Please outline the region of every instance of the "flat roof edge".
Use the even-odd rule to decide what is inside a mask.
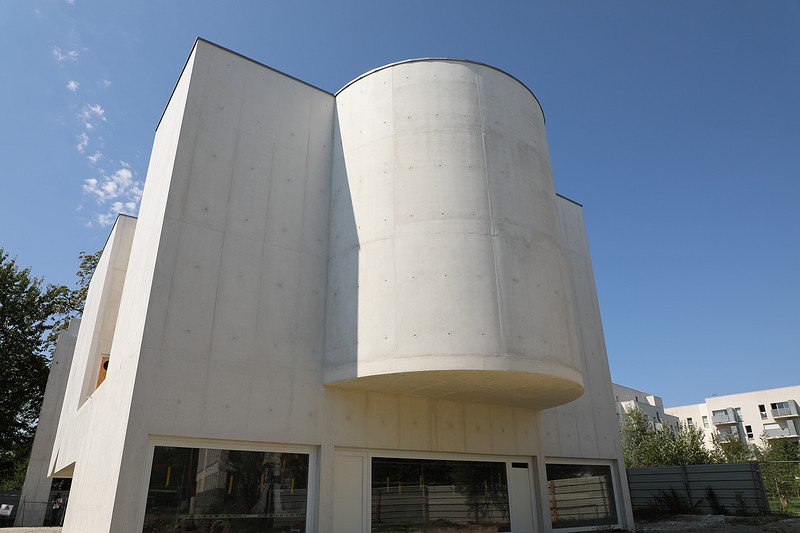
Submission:
[[[280,75],[300,83],[306,86],[324,93],[328,95],[335,96],[333,93],[293,76],[251,58],[235,51],[206,39],[198,36],[196,39],[176,80],[169,98],[155,128],[157,130],[171,102],[178,84],[185,71],[191,57],[197,47],[198,43],[204,43],[260,66]]]
[[[340,93],[351,85],[364,78],[385,69],[404,64],[420,62],[446,61],[472,64],[488,68],[496,71],[514,80],[526,89],[533,97],[539,106],[546,124],[546,117],[542,105],[532,90],[524,83],[516,77],[509,73],[497,67],[478,61],[468,59],[464,59],[443,57],[429,57],[425,58],[414,58],[394,62],[372,69],[358,76],[347,83],[333,94],[337,97]]]
[[[584,207],[584,205],[576,201],[561,194],[557,193],[556,192],[556,196],[576,205],[582,208]],[[634,390],[639,390],[637,389],[631,389]],[[626,386],[620,385],[621,386],[625,387]],[[627,387],[625,388],[629,388],[631,387]]]

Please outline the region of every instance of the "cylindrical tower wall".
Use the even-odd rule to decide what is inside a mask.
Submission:
[[[538,407],[559,405],[583,394],[581,367],[564,249],[559,238],[555,200],[542,110],[532,93],[517,80],[491,67],[464,61],[424,60],[405,62],[378,69],[352,82],[337,95],[337,125],[333,180],[324,380],[329,385]]]

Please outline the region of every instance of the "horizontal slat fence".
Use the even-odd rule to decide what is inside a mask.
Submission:
[[[757,462],[742,463],[635,468],[626,469],[633,511],[646,511],[665,506],[665,502],[682,502],[690,511],[708,514],[719,513],[722,508],[729,514],[740,512],[751,514],[764,514],[770,511],[758,463]]]

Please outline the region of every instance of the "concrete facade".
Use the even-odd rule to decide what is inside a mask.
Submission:
[[[390,65],[365,74],[334,95],[198,39],[157,129],[139,218],[119,217],[91,282],[50,465],[51,475],[73,477],[64,532],[140,531],[157,495],[151,492],[159,449],[176,447],[293,454],[307,458],[305,531],[370,532],[377,489],[372,470],[378,458],[501,463],[508,494],[507,522],[514,531],[553,531],[548,482],[564,465],[588,470],[606,493],[608,525],[633,526],[604,340],[581,206],[554,193],[542,110],[532,93],[516,79],[491,67],[466,61],[416,60]],[[187,481],[200,494],[205,472]],[[108,356],[108,376],[98,385],[99,368]],[[560,531],[593,530],[595,526],[562,527]],[[183,514],[197,512],[195,495]],[[227,477],[228,495],[234,490],[233,476]],[[172,486],[170,466],[163,485]]]
[[[797,402],[800,397],[800,386],[786,387],[706,398],[704,403],[667,408],[665,412],[679,418],[682,423],[703,429],[707,446],[712,446],[712,436],[717,435],[720,439],[735,438],[751,444],[761,444],[761,439],[787,439],[800,443],[800,409]]]
[[[50,505],[52,480],[49,476],[49,466],[68,380],[81,319],[72,318],[67,329],[59,333],[56,346],[50,365],[50,370],[34,439],[14,525],[20,527],[43,526]]]
[[[656,429],[665,426],[677,431],[679,421],[678,417],[666,413],[663,405],[663,401],[661,397],[636,389],[624,386],[614,383],[612,385],[615,398],[618,422],[622,424],[624,414],[633,409],[638,409],[644,413]]]

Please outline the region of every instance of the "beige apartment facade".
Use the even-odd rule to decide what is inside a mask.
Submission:
[[[705,435],[706,444],[711,446],[713,435],[726,439],[737,438],[747,443],[760,445],[763,439],[786,439],[796,442],[800,441],[800,412],[797,401],[800,396],[800,385],[778,388],[706,398],[704,403],[667,408],[665,412],[676,417],[684,424],[702,429]]]
[[[64,532],[221,531],[391,532],[414,526],[437,532],[453,524],[482,524],[496,531],[585,531],[603,527],[633,528],[633,524],[603,333],[581,206],[554,193],[542,110],[532,92],[512,76],[477,62],[440,59],[411,60],[375,69],[332,94],[203,40],[197,40],[158,126],[139,216],[118,218],[90,284],[48,473],[73,479]]]
[[[678,417],[666,413],[662,398],[653,394],[614,383],[612,384],[616,404],[617,418],[620,425],[623,423],[625,413],[635,409],[642,411],[655,428],[668,427],[677,431],[679,421]]]

